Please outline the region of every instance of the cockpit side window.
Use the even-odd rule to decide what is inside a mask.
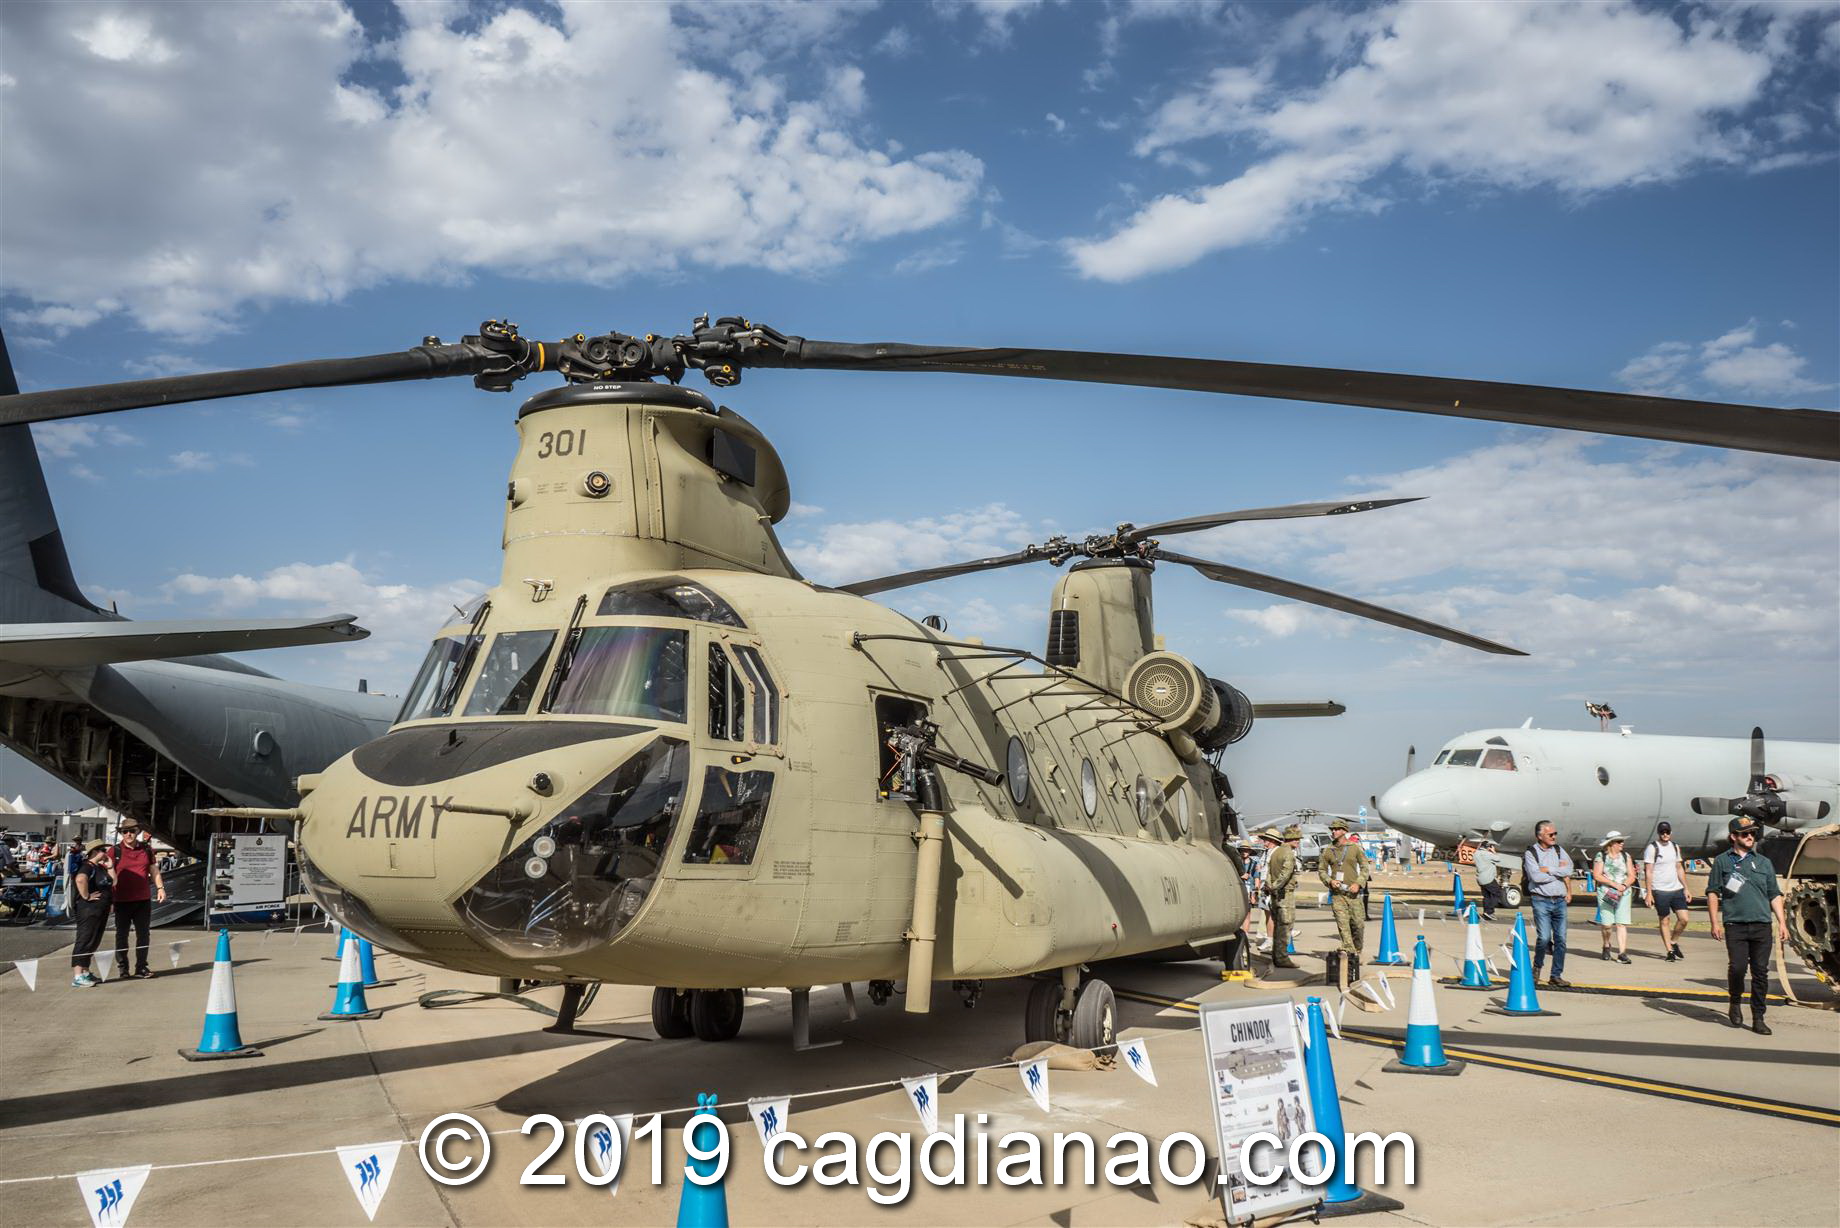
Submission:
[[[553,697],[544,710],[556,713],[632,717],[682,723],[686,715],[688,635],[684,630],[633,626],[592,626],[578,629],[560,658],[551,685]]]
[[[678,577],[666,577],[661,579],[653,578],[611,587],[604,595],[596,611],[598,616],[633,616],[653,618],[682,618],[740,628],[746,627],[744,621],[726,601],[704,586]]]
[[[1467,749],[1458,749],[1451,752],[1448,762],[1450,766],[1472,767],[1477,766],[1483,751],[1479,748],[1469,748]]]
[[[501,633],[494,640],[462,715],[467,717],[523,714],[529,707],[556,636],[552,629]]]
[[[1452,753],[1450,749],[1444,749],[1439,752],[1434,761],[1433,766],[1446,763]]]
[[[739,671],[722,645],[712,641],[708,648],[708,731],[712,739],[741,742],[746,740],[746,690]]]
[[[774,773],[766,771],[733,772],[713,766],[706,769],[698,811],[682,857],[685,864],[749,864],[753,861],[770,800]]]
[[[1481,763],[1481,768],[1513,771],[1517,768],[1512,752],[1502,747],[1489,747],[1483,757]]]
[[[753,707],[751,725],[753,741],[765,745],[776,745],[779,741],[780,697],[764,662],[755,648],[738,644],[734,650],[753,693]]]

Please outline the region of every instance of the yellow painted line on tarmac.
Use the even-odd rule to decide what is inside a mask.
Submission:
[[[1695,1103],[1830,1126],[1840,1127],[1840,1111],[1755,1097],[1734,1096],[1687,1085],[1608,1074],[1588,1069],[1509,1057],[1445,1043],[1445,1054],[1488,1066]],[[1131,990],[1113,988],[1117,997],[1199,1014],[1199,1003]],[[1404,1049],[1404,1040],[1345,1027],[1340,1031],[1343,1039],[1395,1049]]]

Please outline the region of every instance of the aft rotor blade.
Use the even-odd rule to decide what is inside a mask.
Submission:
[[[863,596],[976,572],[1005,568],[1040,559],[1045,560],[1047,556],[1031,550],[1024,550],[1012,554],[916,570],[838,586],[837,591]]]
[[[1719,797],[1694,797],[1690,803],[1691,809],[1698,814],[1709,816],[1720,816],[1734,813],[1735,800]]]
[[[1498,382],[1237,361],[1062,350],[926,346],[890,343],[859,344],[803,340],[792,350],[757,365],[850,370],[936,371],[1178,389],[1359,406],[1706,445],[1835,461],[1840,459],[1840,414],[1809,409],[1785,409]]]
[[[1238,522],[1338,515],[1367,511],[1417,501],[1424,497],[1402,497],[1376,500],[1316,502],[1245,510],[1164,521],[1149,525],[1133,527],[1129,533],[1121,535],[1121,541],[1129,543],[1151,538],[1198,531]]]
[[[1189,566],[1218,582],[1249,588],[1343,612],[1495,654],[1525,656],[1525,652],[1423,619],[1325,590],[1228,565],[1159,549],[1153,553],[1156,558]]]
[[[503,362],[503,356],[459,343],[421,346],[406,351],[351,358],[317,360],[258,368],[214,372],[27,393],[0,398],[0,425],[57,420],[133,409],[306,388],[355,385],[486,373]]]

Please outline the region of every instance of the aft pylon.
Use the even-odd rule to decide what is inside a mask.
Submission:
[[[1372,962],[1376,965],[1385,966],[1402,966],[1407,962],[1399,950],[1395,922],[1393,903],[1389,892],[1384,895],[1378,953]]]
[[[323,1021],[351,1021],[380,1018],[381,1011],[369,1008],[365,997],[359,953],[359,940],[352,934],[344,944],[338,983],[332,1009],[317,1017]]]
[[[1435,988],[1431,971],[1428,946],[1422,935],[1416,942],[1403,1055],[1382,1067],[1385,1072],[1454,1075],[1460,1073],[1466,1063],[1458,1059],[1448,1058],[1443,1050],[1435,1003]]]
[[[233,978],[230,937],[227,930],[220,930],[208,994],[205,1018],[200,1041],[196,1049],[179,1049],[179,1055],[191,1061],[254,1057],[262,1055],[260,1050],[243,1042],[240,1034]]]

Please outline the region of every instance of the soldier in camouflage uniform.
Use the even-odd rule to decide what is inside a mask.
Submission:
[[[1335,845],[1323,852],[1319,862],[1319,875],[1330,891],[1332,908],[1340,940],[1340,951],[1358,959],[1364,942],[1365,909],[1363,892],[1369,879],[1367,859],[1358,842],[1349,837],[1349,825],[1345,819],[1335,818],[1330,825]]]
[[[1282,841],[1268,855],[1264,885],[1267,898],[1267,907],[1274,921],[1272,956],[1272,966],[1278,968],[1298,968],[1288,953],[1292,939],[1299,864],[1295,847],[1301,838],[1301,830],[1293,825],[1276,838]]]

